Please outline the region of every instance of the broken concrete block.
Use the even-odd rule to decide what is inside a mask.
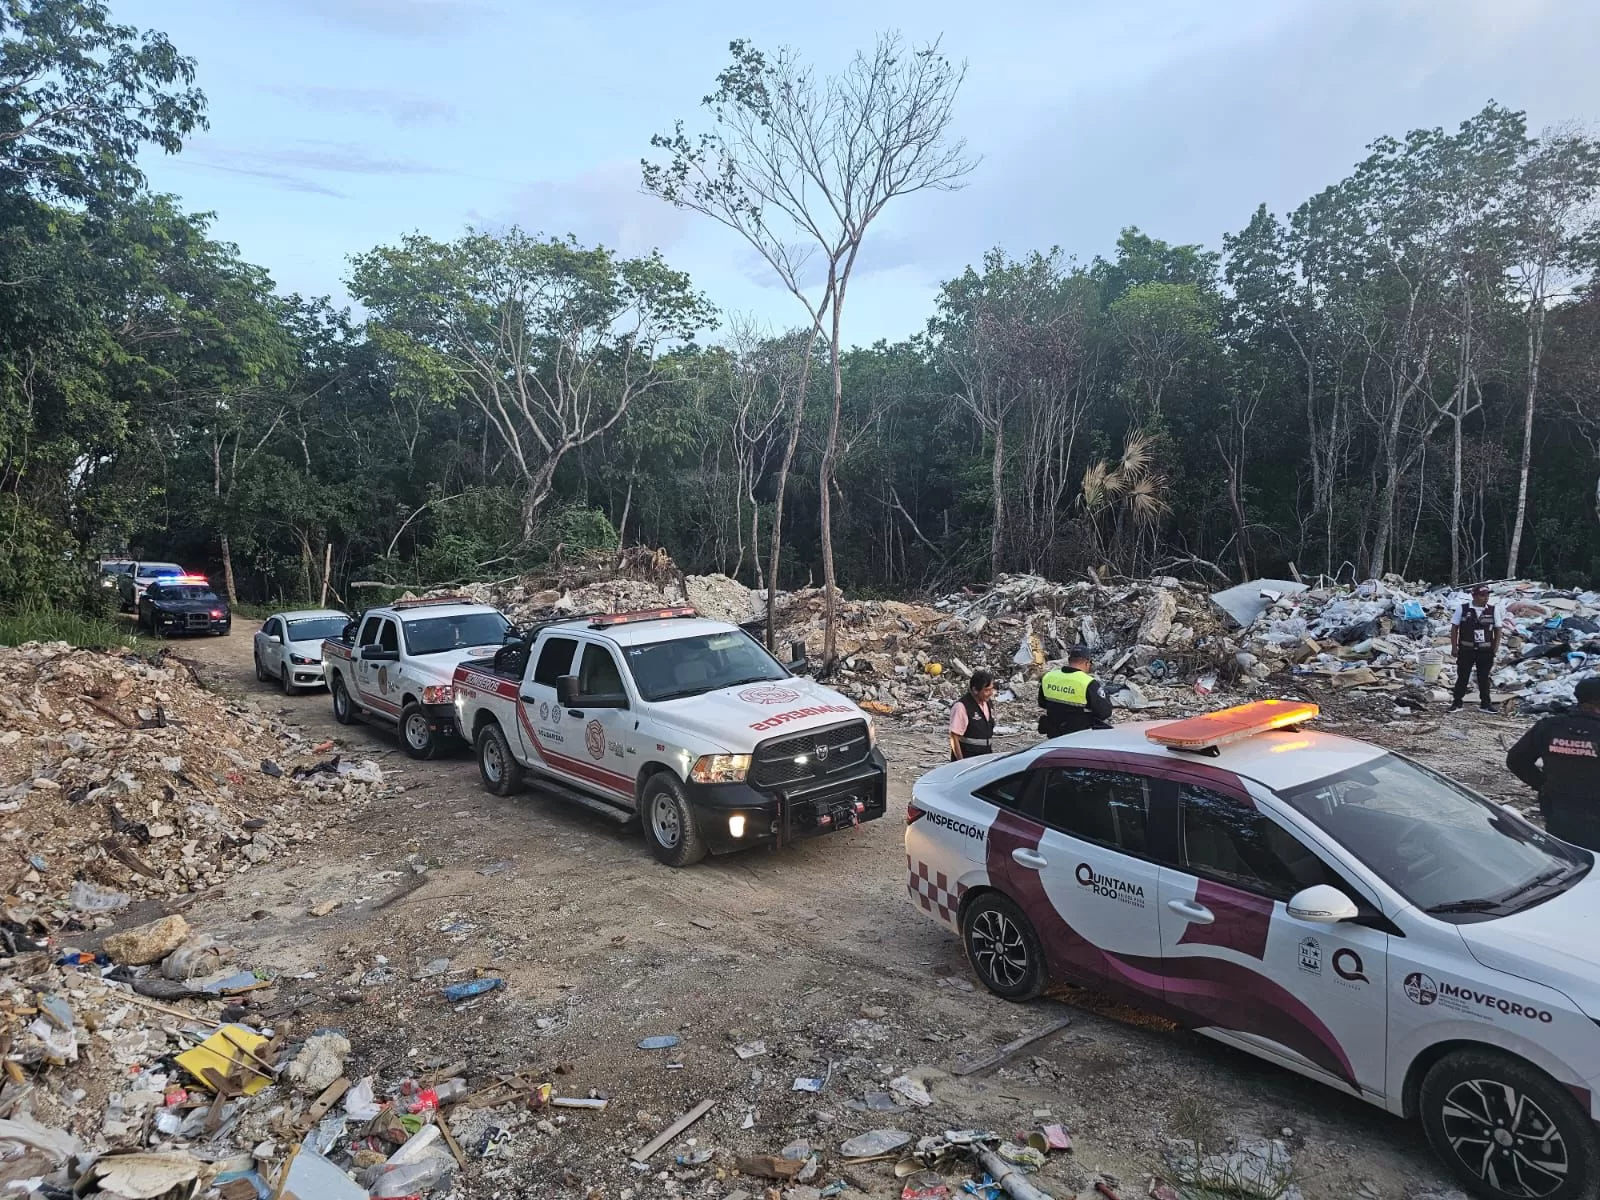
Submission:
[[[112,935],[105,940],[104,951],[116,963],[135,966],[156,963],[183,944],[190,936],[190,927],[183,917],[175,914],[141,926]]]

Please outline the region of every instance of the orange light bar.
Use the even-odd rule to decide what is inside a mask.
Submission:
[[[1282,700],[1262,700],[1160,725],[1145,731],[1150,742],[1180,750],[1201,750],[1217,747],[1248,738],[1257,734],[1300,724],[1319,716],[1317,704]]]
[[[603,615],[596,618],[590,622],[591,628],[600,628],[636,622],[649,621],[698,616],[697,610],[690,605]]]

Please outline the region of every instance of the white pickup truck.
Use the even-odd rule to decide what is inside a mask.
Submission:
[[[464,662],[454,670],[456,726],[476,746],[483,785],[496,795],[510,795],[527,781],[622,821],[637,814],[652,852],[668,866],[686,866],[705,856],[759,845],[780,846],[797,839],[847,828],[885,814],[888,771],[870,717],[847,698],[808,679],[796,677],[741,628],[700,617],[689,607],[545,622],[488,658]]]
[[[390,606],[370,609],[346,626],[342,637],[324,640],[322,656],[325,679],[330,691],[335,719],[345,725],[362,718],[397,727],[402,747],[414,758],[430,758],[457,740],[452,674],[465,661],[488,661],[505,645],[510,623],[497,609],[458,596],[399,601]]]

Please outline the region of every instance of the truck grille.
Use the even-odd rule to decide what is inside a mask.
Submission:
[[[767,742],[755,748],[752,781],[756,787],[776,787],[825,778],[838,771],[855,766],[866,758],[871,748],[865,722],[853,722]]]

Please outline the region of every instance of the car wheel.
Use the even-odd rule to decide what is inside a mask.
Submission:
[[[483,786],[496,796],[509,796],[519,791],[523,784],[523,767],[513,758],[504,734],[497,722],[491,720],[484,725],[477,737],[478,759]]]
[[[419,703],[413,702],[404,707],[400,715],[399,731],[402,747],[409,756],[416,759],[432,759],[437,752],[439,739],[429,727],[429,719]]]
[[[280,673],[279,680],[284,696],[296,696],[300,690],[293,682],[293,674],[291,664],[283,661],[280,665]]]
[[[1600,1174],[1600,1148],[1592,1121],[1569,1090],[1526,1061],[1492,1050],[1461,1050],[1446,1055],[1427,1072],[1419,1093],[1420,1116],[1432,1149],[1470,1192],[1488,1200],[1574,1200],[1591,1196]]]
[[[687,867],[706,857],[707,849],[693,812],[680,784],[674,776],[664,771],[653,776],[643,790],[641,819],[646,839],[658,860],[672,867]]]
[[[356,720],[352,702],[341,673],[335,672],[330,687],[334,719],[340,724],[350,725]]]
[[[269,677],[261,658],[259,649],[255,649],[253,657],[254,661],[255,675],[258,682],[264,683],[268,681]]]
[[[961,933],[968,961],[982,983],[991,991],[1005,999],[1017,1002],[1029,1001],[1039,995],[1047,982],[1043,952],[1036,933],[1018,905],[999,892],[986,892],[974,898],[961,915]]]

